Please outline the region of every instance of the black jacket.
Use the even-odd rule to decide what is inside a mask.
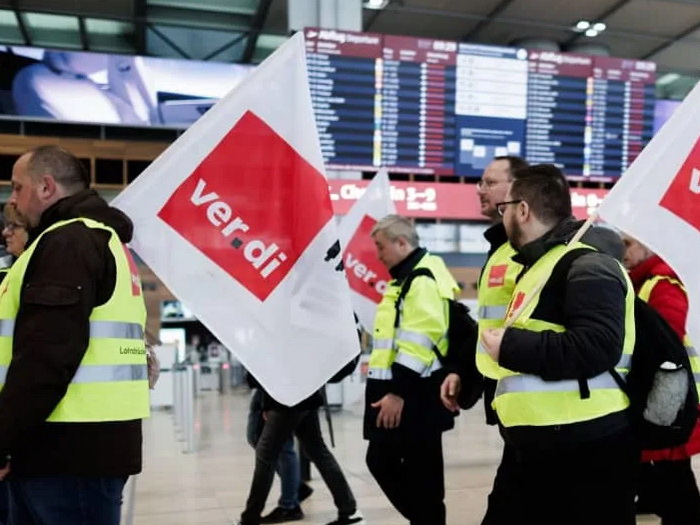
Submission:
[[[454,415],[445,409],[439,399],[439,387],[444,375],[436,372],[430,378],[422,378],[415,372],[395,363],[392,367],[392,381],[368,379],[366,384],[364,422],[364,439],[376,439],[394,433],[429,434],[442,432],[454,428]],[[370,405],[390,393],[396,394],[404,399],[404,404],[400,427],[394,430],[380,429],[375,426],[378,410]],[[427,252],[424,248],[417,248],[403,261],[390,270],[391,277],[400,282],[404,280]]]
[[[509,327],[503,338],[499,360],[501,366],[517,372],[535,375],[547,380],[582,380],[591,378],[613,368],[621,357],[624,339],[626,281],[621,268],[613,258],[601,252],[591,252],[576,259],[569,270],[563,290],[545,284],[533,317],[564,325],[567,331],[560,333],[550,331],[536,332]],[[505,438],[520,443],[552,443],[561,438],[569,442],[584,441],[609,435],[628,426],[627,414],[620,412],[590,421],[553,427],[514,427],[503,429]],[[580,223],[572,219],[564,221],[544,236],[522,247],[514,259],[524,265],[524,272],[553,247],[567,242],[580,227]],[[594,244],[595,233],[584,240]]]
[[[16,478],[52,475],[125,476],[141,471],[141,421],[86,423],[45,423],[46,419],[61,400],[87,348],[89,337],[89,316],[94,308],[107,302],[113,292],[116,280],[116,265],[108,246],[109,233],[91,229],[80,223],[73,223],[48,233],[40,239],[25,273],[14,333],[13,356],[4,388],[0,393],[0,457],[11,455],[11,475]],[[94,191],[86,190],[55,203],[42,214],[39,226],[30,232],[29,244],[52,224],[62,220],[81,217],[94,219],[114,228],[124,243],[132,238],[132,223],[121,211],[111,207]]]

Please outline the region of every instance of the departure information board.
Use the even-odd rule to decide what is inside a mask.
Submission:
[[[655,72],[656,66],[653,62],[630,60],[606,57],[594,57],[593,77],[590,81],[593,97],[591,127],[585,152],[588,157],[587,162],[588,170],[584,170],[583,175],[590,180],[615,178],[620,176],[639,154],[648,141],[652,138],[655,102]]]
[[[527,90],[528,71],[527,52],[523,49],[466,44],[460,44],[457,59],[456,99],[457,151],[456,174],[479,176],[494,157],[506,155],[524,156],[525,122],[527,115]]]
[[[457,43],[443,41],[386,35],[384,39],[381,90],[381,137],[382,165],[394,171],[405,171],[420,173],[452,174],[454,170],[455,96],[455,63]]]
[[[324,158],[327,167],[333,169],[376,169],[380,164],[381,153],[379,147],[380,113],[378,91],[380,79],[380,61],[382,50],[382,36],[368,33],[357,33],[318,29],[305,29],[309,81],[313,106]]]
[[[324,159],[329,169],[370,171],[385,167],[394,172],[478,177],[494,156],[511,155],[525,156],[530,163],[554,163],[571,179],[612,182],[629,166],[652,136],[655,95],[655,64],[650,62],[545,51],[462,43],[439,40],[306,28],[306,50],[311,93]]]
[[[593,58],[589,56],[545,51],[530,51],[528,59],[529,64],[528,85],[528,114],[526,140],[527,161],[531,163],[552,163],[559,167],[568,175],[580,175],[584,173],[584,155],[586,124],[589,117],[589,79],[592,75],[593,67]]]

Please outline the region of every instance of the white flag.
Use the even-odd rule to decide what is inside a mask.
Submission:
[[[382,169],[377,173],[360,198],[353,206],[342,220],[339,227],[339,236],[343,252],[343,262],[350,286],[353,307],[363,328],[372,334],[376,308],[384,292],[387,283],[391,278],[387,269],[377,257],[375,246],[370,234],[373,227],[379,219],[396,212],[391,196],[389,179],[386,170]]]
[[[359,352],[347,281],[340,268],[340,250],[307,81],[303,35],[296,34],[191,127],[112,202],[131,217],[135,225],[134,249],[164,282],[263,385],[274,398],[291,406],[310,395]]]
[[[696,345],[700,342],[700,84],[698,84],[661,130],[645,148],[604,200],[598,209],[598,214],[605,220],[646,245],[668,263],[678,274],[688,290],[690,305],[687,326],[688,332]]]

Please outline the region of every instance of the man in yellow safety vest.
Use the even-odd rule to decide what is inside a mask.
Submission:
[[[483,331],[481,338],[485,351],[497,365],[498,382],[493,403],[504,440],[514,449],[518,477],[520,518],[523,523],[634,525],[634,481],[640,453],[634,443],[628,414],[629,400],[616,383],[611,370],[623,375],[627,373],[634,345],[634,290],[622,266],[611,257],[580,243],[570,244],[571,239],[579,225],[573,218],[568,184],[561,171],[553,165],[536,165],[517,171],[504,201],[497,204],[509,241],[517,253],[515,260],[524,266],[506,312],[507,328],[490,328]],[[563,260],[569,251],[578,248],[589,250],[567,266]]]
[[[0,286],[0,477],[9,481],[11,523],[32,523],[90,525],[119,525],[121,495],[127,476],[141,472],[141,419],[149,415],[148,380],[144,328],[146,313],[137,267],[125,243],[131,239],[133,224],[121,211],[111,207],[94,191],[89,189],[90,177],[78,159],[58,146],[41,146],[21,156],[13,166],[10,204],[29,228],[29,241],[23,254],[16,260]]]

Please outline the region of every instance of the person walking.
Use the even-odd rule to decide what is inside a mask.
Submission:
[[[149,415],[148,379],[144,333],[146,311],[136,266],[125,244],[132,238],[133,223],[120,211],[111,207],[94,191],[89,189],[89,176],[77,158],[58,146],[41,146],[21,156],[13,166],[10,204],[30,230],[26,251],[14,263],[0,287],[0,364],[6,373],[0,394],[0,478],[7,478],[10,496],[10,523],[50,525],[119,525],[122,490],[128,477],[141,471],[142,453],[141,419]]]
[[[700,453],[700,419],[687,443],[670,449],[642,451],[642,466],[638,491],[637,513],[651,512],[660,516],[664,525],[695,525],[700,523],[700,493],[691,464],[691,457]],[[628,270],[637,295],[657,312],[668,323],[688,349],[691,365],[697,378],[700,371],[700,364],[697,352],[687,338],[686,324],[689,304],[685,289],[673,269],[647,247],[632,237],[625,235],[623,241],[625,246],[624,263]]]

